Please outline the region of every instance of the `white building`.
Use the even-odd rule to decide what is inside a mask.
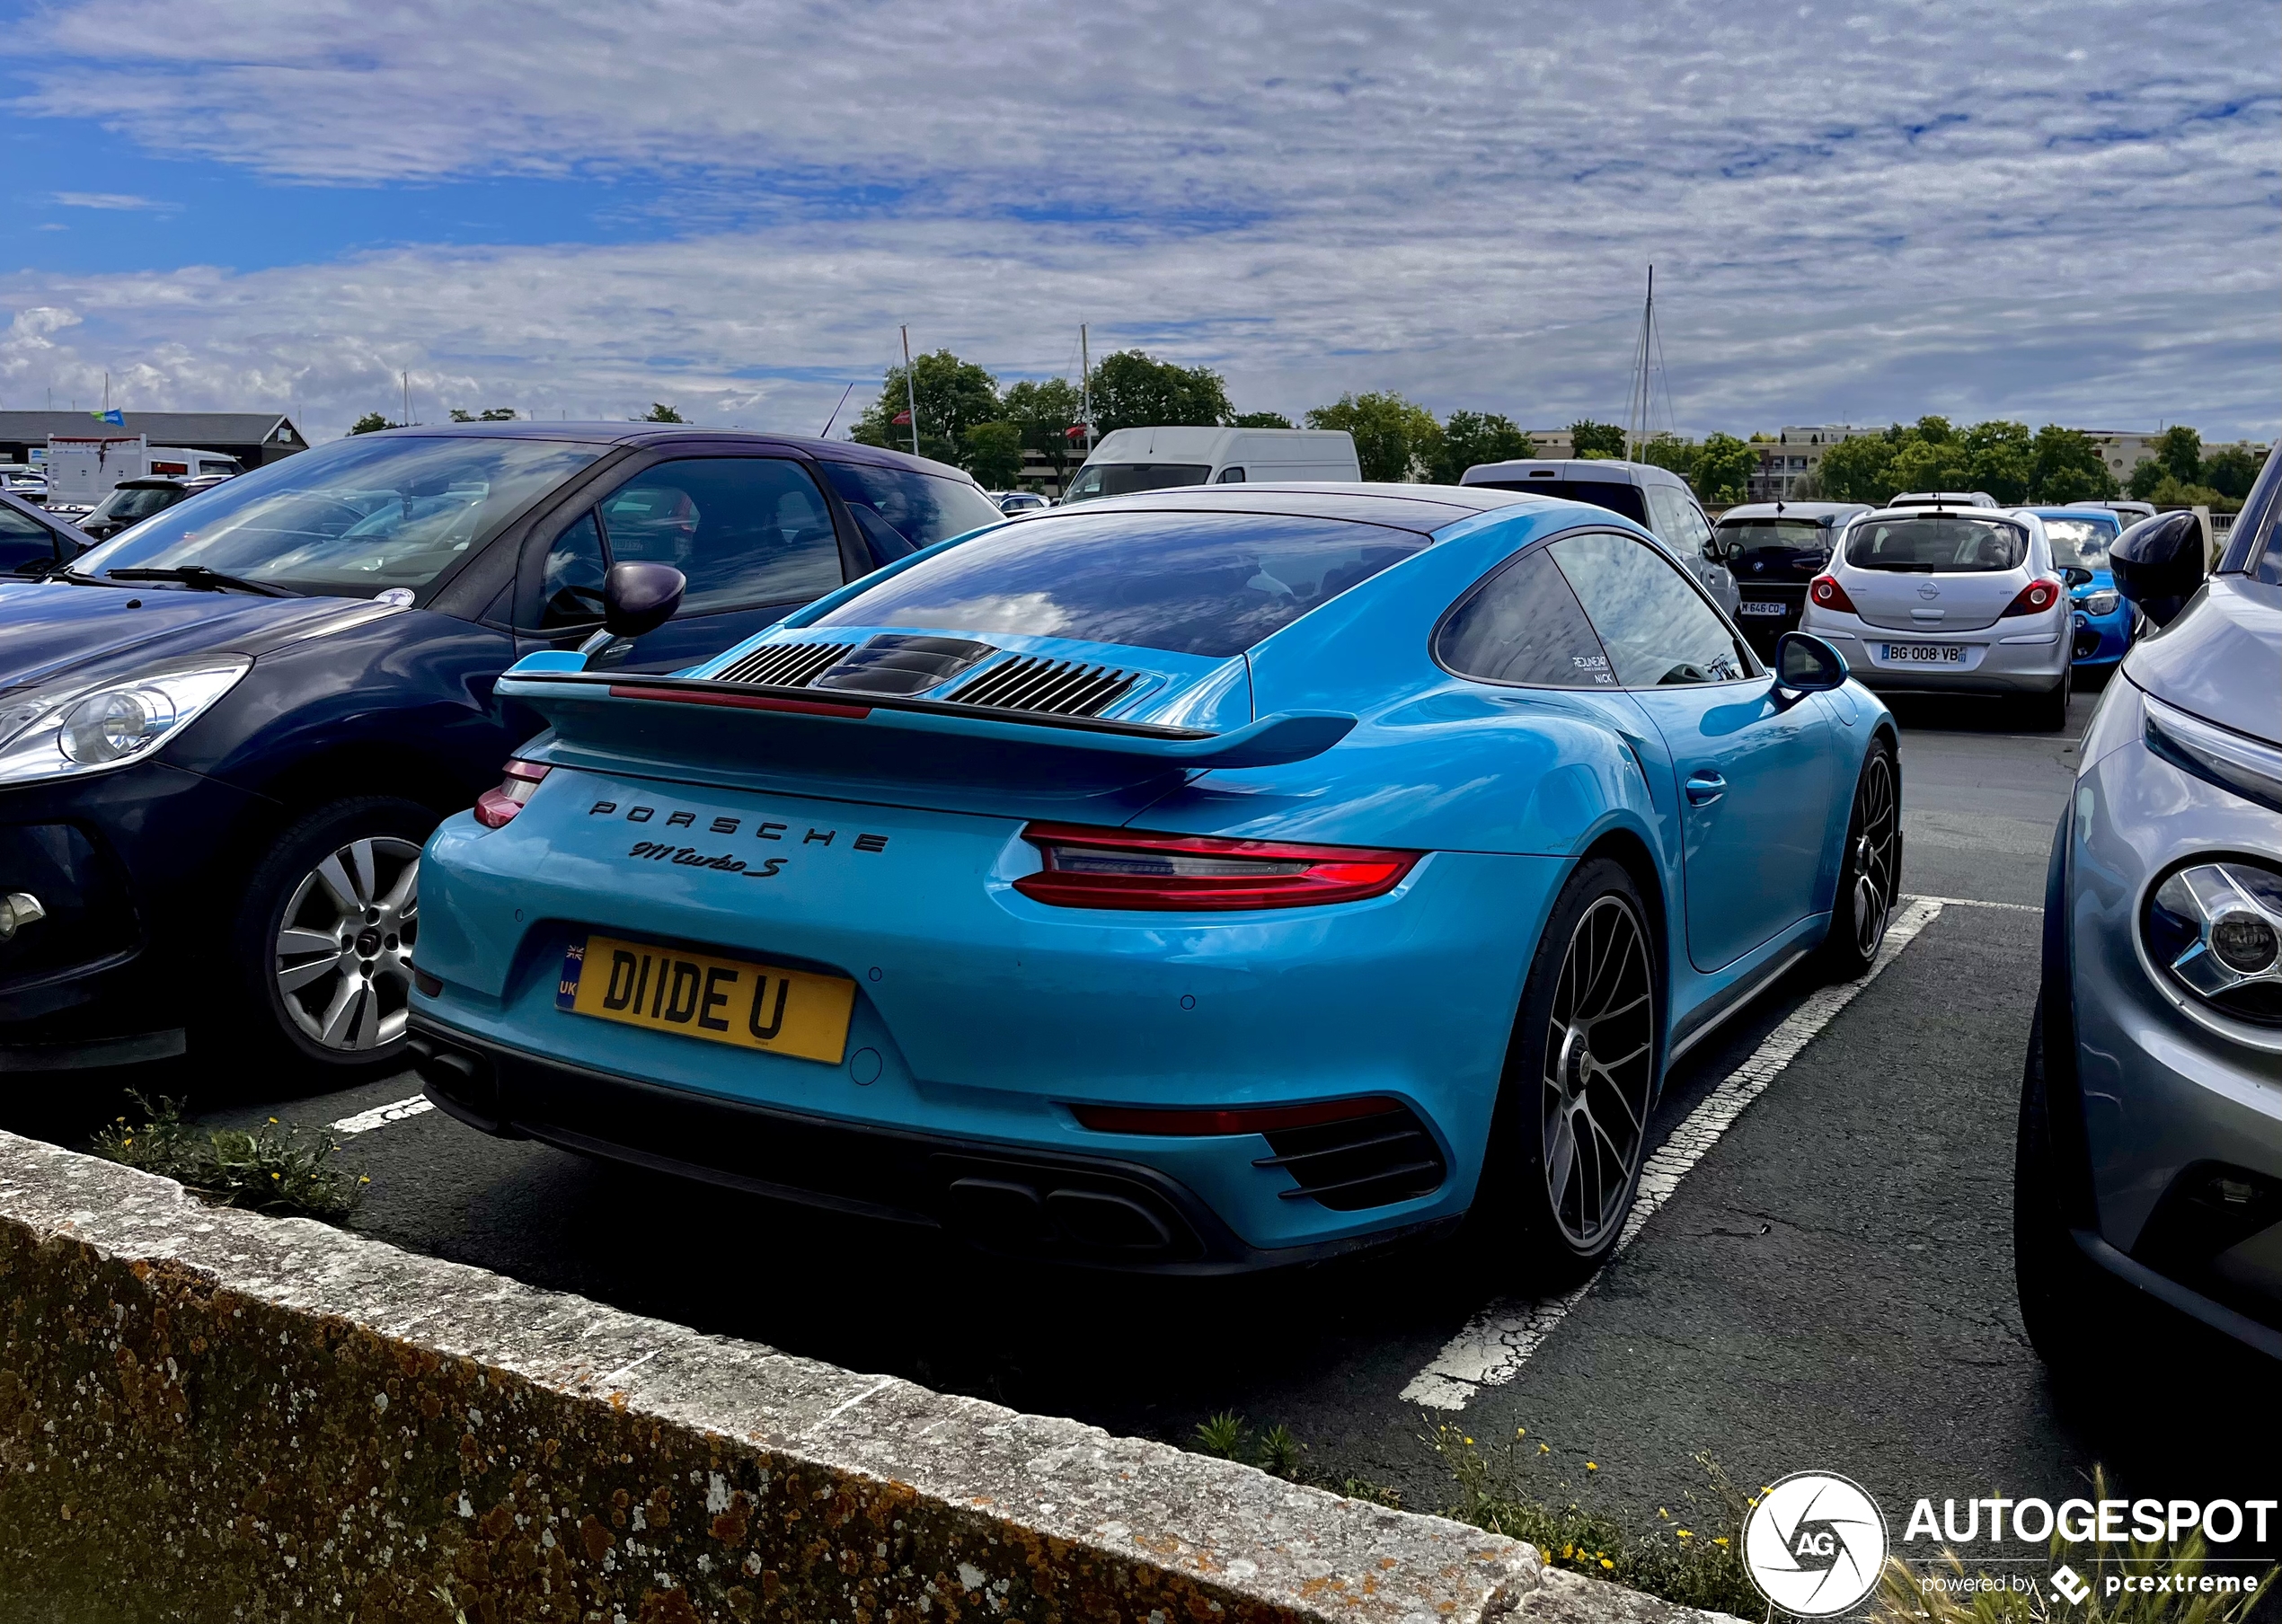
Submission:
[[[1885,428],[1841,425],[1785,427],[1773,437],[1755,437],[1751,444],[1759,457],[1759,470],[1748,482],[1747,500],[1762,501],[1791,499],[1801,481],[1816,471],[1827,446],[1858,437],[1885,433]]]

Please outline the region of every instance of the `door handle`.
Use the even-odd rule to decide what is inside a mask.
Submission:
[[[1726,787],[1726,780],[1717,772],[1709,768],[1694,771],[1685,781],[1685,791],[1690,803],[1699,806],[1709,805],[1720,798]]]

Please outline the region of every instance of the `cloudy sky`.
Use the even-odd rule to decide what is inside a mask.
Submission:
[[[1686,432],[1989,414],[2127,429],[2187,420],[2211,438],[2271,437],[2282,425],[2282,13],[2268,0],[1516,4],[1438,0],[1063,5],[1039,0],[623,0],[572,6],[536,0],[2,0],[0,407],[96,403],[108,368],[116,405],[290,409],[320,438],[373,408],[396,414],[406,372],[416,417],[504,404],[544,416],[628,416],[664,399],[694,419],[816,432],[849,381],[862,402],[910,325],[915,348],[948,347],[1007,379],[1075,372],[1078,336],[1221,369],[1240,408],[1301,410],[1349,390],[1397,389],[1436,408],[1499,410],[1535,428],[1623,414],[1645,267],[1654,262],[1674,422]]]

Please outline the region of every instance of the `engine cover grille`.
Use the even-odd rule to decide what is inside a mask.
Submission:
[[[840,641],[836,643],[797,643],[769,645],[757,649],[720,672],[713,680],[787,687],[807,687],[813,678],[850,651],[855,645]]]
[[[945,697],[954,703],[1068,716],[1097,716],[1135,688],[1140,676],[1114,667],[1036,657],[1017,658],[990,667]]]

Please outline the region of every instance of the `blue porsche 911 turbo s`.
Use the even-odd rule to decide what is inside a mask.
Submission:
[[[1588,1269],[1620,1237],[1666,1068],[1773,978],[1811,954],[1839,976],[1862,974],[1882,941],[1900,869],[1899,786],[1893,721],[1826,643],[1792,633],[1767,673],[1728,619],[1645,530],[1598,508],[1499,490],[1317,484],[1164,490],[1056,511],[916,552],[670,678],[590,670],[570,651],[524,659],[499,688],[550,720],[473,812],[446,820],[425,851],[411,1041],[435,1103],[476,1127],[837,1209],[944,1226],[987,1247],[1128,1267],[1207,1272],[1298,1261],[1496,1212],[1540,1278]],[[669,572],[629,564],[611,577],[613,625],[629,632],[673,612]]]

